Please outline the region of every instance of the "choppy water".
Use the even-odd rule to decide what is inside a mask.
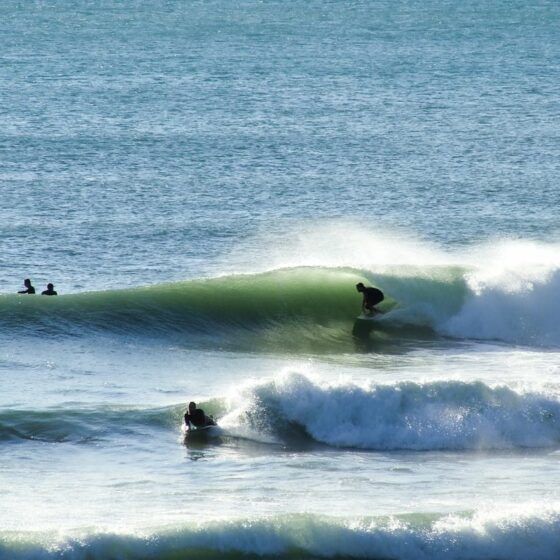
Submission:
[[[0,558],[355,558],[556,559],[560,554],[560,330],[559,117],[560,6],[557,2],[313,1],[19,2],[8,0],[0,10]],[[184,444],[181,423],[185,403],[194,398],[219,419],[220,429],[210,440]],[[353,285],[362,280],[385,291],[385,314],[374,323],[357,321],[361,301]],[[41,290],[51,280],[60,294],[56,299],[15,295],[26,276]]]

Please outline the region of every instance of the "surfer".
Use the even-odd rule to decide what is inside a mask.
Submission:
[[[376,288],[372,287],[365,287],[363,283],[359,282],[356,286],[357,291],[363,294],[362,309],[365,314],[371,315],[375,313],[384,313],[374,306],[384,300],[384,295],[382,291]]]
[[[19,294],[36,294],[35,289],[32,285],[30,279],[25,279],[24,281],[24,285],[26,289],[21,291],[18,291]]]
[[[47,286],[47,290],[44,290],[41,295],[51,296],[55,296],[58,295],[56,291],[54,290],[54,286],[52,283],[48,283]]]
[[[190,402],[188,406],[188,411],[185,413],[184,418],[187,428],[193,426],[196,428],[201,428],[209,426],[215,426],[216,423],[212,417],[205,414],[203,410],[197,407],[195,402]]]

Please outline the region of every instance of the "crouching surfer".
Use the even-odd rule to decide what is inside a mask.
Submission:
[[[374,306],[376,305],[384,300],[384,295],[382,291],[376,288],[372,287],[365,287],[363,283],[358,283],[356,286],[357,291],[363,294],[362,310],[365,315],[373,315],[377,313],[384,313]]]
[[[206,428],[212,426],[216,426],[217,424],[211,416],[207,416],[202,409],[197,407],[195,402],[189,402],[188,409],[184,416],[185,424],[188,430],[195,428],[195,429]]]

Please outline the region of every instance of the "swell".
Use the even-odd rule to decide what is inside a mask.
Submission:
[[[0,326],[4,331],[29,330],[34,334],[77,334],[94,331],[107,331],[135,335],[179,336],[186,344],[233,350],[347,352],[376,349],[411,338],[416,340],[443,336],[459,339],[494,340],[517,344],[555,347],[560,346],[560,269],[535,266],[515,275],[508,272],[495,273],[490,270],[455,266],[394,266],[376,270],[306,267],[276,270],[259,274],[237,275],[158,285],[142,288],[64,295],[53,298],[8,295],[0,298]],[[361,299],[354,286],[359,281],[377,286],[385,292],[386,300],[378,307],[389,312],[372,322],[357,321]]]
[[[124,406],[119,407],[102,405],[79,408],[55,408],[39,410],[0,410],[0,442],[37,441],[55,443],[93,443],[120,435],[125,437],[138,436],[149,431],[169,430],[180,426],[183,405],[153,408],[128,407]]]
[[[354,271],[303,268],[251,275],[238,275],[165,284],[139,288],[63,295],[55,298],[10,296],[0,297],[0,319],[6,326],[50,329],[56,331],[71,331],[77,327],[126,332],[171,332],[176,331],[210,336],[222,332],[253,331],[266,327],[303,322],[311,322],[322,325],[355,317],[361,304],[353,285],[364,278]]]
[[[531,512],[513,511],[496,513],[480,511],[454,514],[418,514],[383,517],[337,518],[307,514],[189,524],[125,533],[102,532],[93,530],[68,532],[0,532],[0,556],[16,560],[40,559],[86,560],[117,558],[130,560],[156,558],[163,560],[181,558],[358,558],[412,560],[471,560],[492,558],[496,560],[556,559],[560,554],[560,513],[552,508]]]
[[[396,287],[399,275],[380,275],[376,278],[364,271],[348,269],[310,268],[303,267],[250,275],[238,275],[173,283],[140,288],[62,295],[55,298],[7,295],[0,298],[0,326],[6,331],[22,330],[41,335],[63,334],[72,336],[104,331],[134,335],[160,335],[179,338],[187,345],[218,347],[233,350],[308,350],[344,352],[362,349],[361,343],[376,338],[368,324],[356,325],[356,317],[360,313],[361,297],[354,288],[357,282],[375,283],[387,291],[387,297],[380,307],[388,311],[398,304],[386,288]],[[446,308],[456,309],[464,295],[456,285],[462,281],[455,271],[447,269],[443,271],[433,270],[428,280],[425,270],[413,281],[409,272],[399,281],[410,283],[410,299],[429,292]],[[397,316],[394,324],[390,321],[380,322],[375,331],[386,331],[396,339],[405,332],[407,324],[414,335],[425,336],[427,331],[434,334],[428,320],[418,322],[415,310],[413,321]]]
[[[221,438],[276,444],[295,449],[303,445],[325,445],[333,447],[382,451],[401,450],[427,451],[444,450],[484,450],[558,447],[560,443],[560,397],[558,393],[520,392],[504,386],[490,386],[480,382],[441,381],[436,382],[357,385],[349,382],[336,384],[321,383],[301,374],[292,373],[279,376],[273,380],[246,385],[227,398],[218,398],[201,403],[201,407],[218,418],[220,429],[208,445],[218,444]],[[0,411],[0,443],[35,441],[88,444],[119,437],[131,439],[148,437],[159,440],[167,434],[177,437],[180,433],[185,404],[153,408],[99,406],[79,409],[11,410]]]

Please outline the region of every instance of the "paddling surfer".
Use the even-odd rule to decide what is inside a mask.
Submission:
[[[34,294],[36,293],[35,289],[32,285],[30,279],[25,279],[24,281],[24,285],[26,289],[21,291],[18,291],[18,294]]]
[[[188,406],[188,411],[185,413],[184,418],[187,428],[193,427],[197,428],[201,428],[209,426],[215,426],[216,423],[212,417],[205,414],[203,410],[197,407],[195,402],[190,402]]]
[[[42,292],[42,295],[50,296],[54,296],[59,295],[56,293],[58,292],[54,290],[54,286],[52,283],[48,283],[47,285],[47,289]]]
[[[376,288],[372,287],[365,287],[363,283],[359,282],[356,286],[357,291],[363,294],[362,310],[364,314],[371,315],[378,313],[384,313],[380,310],[375,307],[376,305],[384,300],[384,295],[382,291]]]

